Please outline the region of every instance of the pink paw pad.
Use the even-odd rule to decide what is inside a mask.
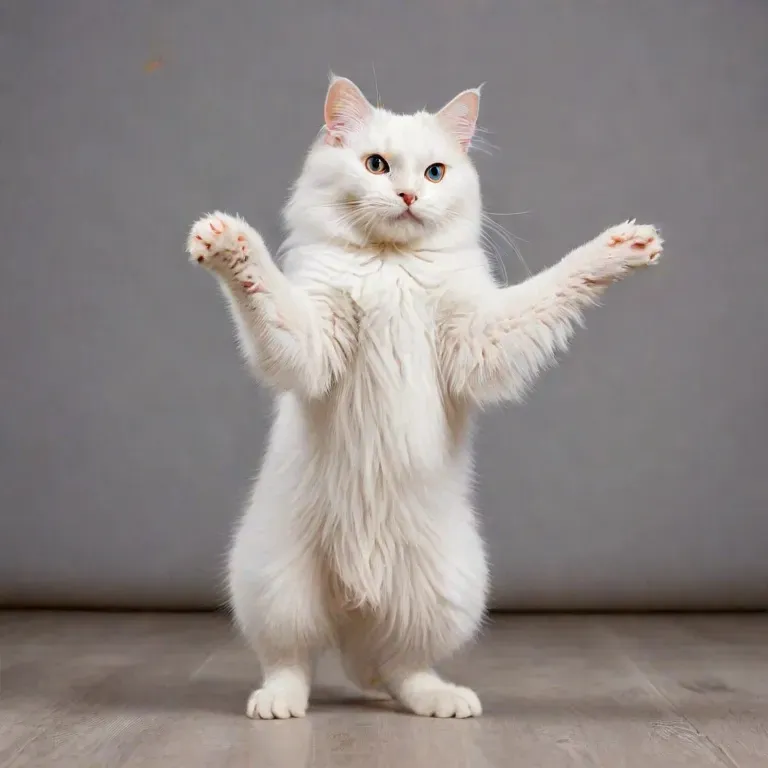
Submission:
[[[252,295],[258,293],[263,293],[264,289],[263,285],[259,281],[246,280],[245,281],[241,281],[241,285],[247,294]]]
[[[652,235],[645,238],[636,238],[636,242],[633,243],[631,247],[637,250],[642,250],[656,238]]]

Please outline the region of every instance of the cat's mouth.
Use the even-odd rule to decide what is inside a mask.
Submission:
[[[420,218],[414,214],[410,208],[409,208],[394,218],[397,221],[413,221],[417,223],[421,224],[422,222]]]

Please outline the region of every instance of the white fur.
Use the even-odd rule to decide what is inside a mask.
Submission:
[[[478,91],[466,91],[439,114],[398,115],[372,107],[349,81],[335,79],[329,92],[325,128],[310,151],[284,215],[289,229],[284,272],[276,267],[258,233],[241,219],[218,212],[195,223],[187,243],[193,259],[213,270],[230,302],[245,356],[259,377],[277,391],[277,410],[264,462],[230,554],[229,583],[236,620],[259,656],[265,680],[248,702],[248,716],[263,718],[301,716],[306,712],[313,656],[328,645],[340,648],[347,673],[364,688],[387,690],[417,715],[466,717],[481,714],[475,693],[441,680],[430,667],[472,638],[484,614],[488,577],[485,553],[471,501],[472,462],[470,444],[473,410],[479,404],[518,396],[567,343],[584,307],[594,303],[605,285],[656,259],[661,241],[652,227],[623,223],[572,252],[557,265],[519,285],[501,289],[494,282],[479,241],[481,205],[478,177],[466,153],[467,119],[474,130]],[[372,152],[387,157],[391,173],[374,176],[363,163]],[[427,166],[438,161],[448,166],[443,181],[434,184],[423,176]],[[418,196],[411,209],[420,221],[396,219],[406,209],[401,190]]]

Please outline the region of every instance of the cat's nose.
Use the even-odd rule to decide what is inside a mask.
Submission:
[[[409,207],[418,199],[416,194],[409,192],[401,192],[397,194],[405,203]]]

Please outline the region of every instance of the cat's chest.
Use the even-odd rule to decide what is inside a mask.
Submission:
[[[336,392],[334,414],[343,421],[343,428],[335,431],[346,440],[342,451],[350,452],[357,467],[359,452],[365,450],[371,465],[394,476],[442,467],[449,439],[436,354],[435,305],[432,293],[408,274],[397,274],[403,270],[383,269],[369,280],[360,280],[347,288],[359,309],[358,345],[356,353]]]
[[[359,277],[350,282],[349,291],[359,310],[359,343],[364,346],[371,345],[383,353],[388,350],[403,354],[413,349],[431,345],[434,337],[435,319],[435,305],[432,291],[418,277],[396,265],[384,265],[377,273]]]

